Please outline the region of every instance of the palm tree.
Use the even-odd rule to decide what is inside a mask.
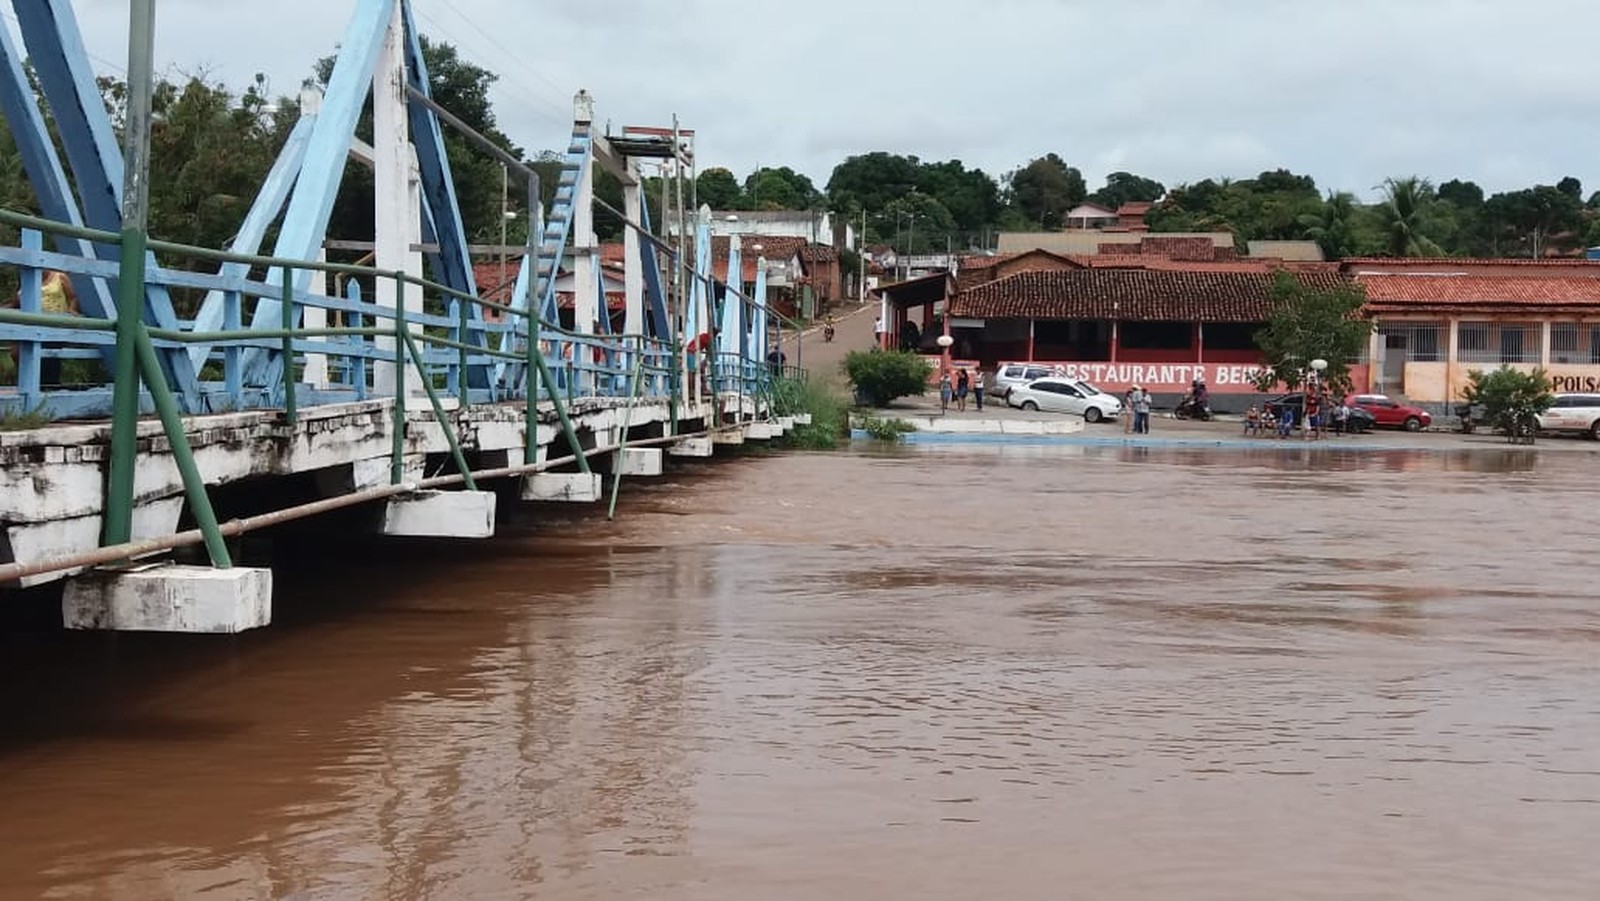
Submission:
[[[1354,234],[1355,198],[1349,192],[1330,192],[1318,210],[1300,215],[1296,221],[1304,230],[1305,236],[1317,242],[1328,260],[1337,260],[1354,253],[1356,243]]]
[[[1383,228],[1385,248],[1389,255],[1397,257],[1420,256],[1443,256],[1444,252],[1439,245],[1423,233],[1429,208],[1434,198],[1434,188],[1427,179],[1416,176],[1401,178],[1387,178],[1383,186],[1385,196],[1378,209]]]

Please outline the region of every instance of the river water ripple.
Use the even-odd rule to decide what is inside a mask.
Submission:
[[[1587,455],[1387,453],[934,446],[726,461],[626,491],[617,524],[564,510],[482,547],[380,545],[280,583],[279,625],[238,639],[77,635],[19,647],[10,657],[0,752],[0,893],[28,898],[397,898],[1594,898],[1600,890],[1600,583],[1594,578],[1600,497]]]

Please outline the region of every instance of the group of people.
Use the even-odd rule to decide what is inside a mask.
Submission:
[[[956,403],[958,412],[965,412],[968,394],[974,398],[976,409],[981,411],[984,406],[984,392],[983,375],[981,371],[970,372],[964,367],[959,369],[953,380],[949,369],[942,370],[939,384],[941,407],[941,413],[947,413],[952,400]]]
[[[1344,435],[1352,411],[1344,398],[1333,404],[1325,392],[1305,394],[1301,437],[1305,440],[1321,440],[1331,426],[1335,435]],[[1244,432],[1246,436],[1275,436],[1280,439],[1290,439],[1297,420],[1296,410],[1286,407],[1274,413],[1259,408],[1253,403],[1245,415]]]
[[[1153,396],[1139,385],[1133,385],[1123,396],[1123,413],[1124,429],[1125,433],[1146,434],[1150,432],[1150,418]]]

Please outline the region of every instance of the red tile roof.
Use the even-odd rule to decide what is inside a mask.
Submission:
[[[474,280],[481,298],[504,305],[509,305],[521,265],[521,256],[508,256],[505,264],[503,281],[501,275],[501,266],[499,261],[473,263]]]
[[[1519,277],[1445,274],[1362,274],[1355,279],[1366,289],[1368,311],[1385,312],[1468,308],[1481,311],[1516,309],[1524,310],[1557,308],[1595,313],[1600,311],[1600,271],[1593,275],[1573,275],[1566,277]]]
[[[1272,302],[1268,292],[1274,276],[1267,272],[1124,269],[1096,269],[1026,272],[963,291],[951,304],[952,315],[985,318],[1024,318],[1156,321],[1260,322],[1268,318]],[[1342,283],[1342,278],[1332,272],[1297,273],[1303,284],[1329,289]]]
[[[994,266],[1005,260],[1013,258],[1018,255],[1009,253],[992,255],[986,254],[962,256],[957,259],[957,270],[984,269]]]
[[[756,281],[756,264],[759,257],[771,261],[786,261],[798,255],[801,248],[808,243],[805,238],[790,236],[740,235],[742,282],[747,283]],[[729,236],[713,236],[711,242],[714,278],[726,282],[728,257],[731,242]],[[757,244],[762,248],[759,252],[754,249]]]
[[[1473,268],[1511,266],[1528,267],[1567,267],[1593,270],[1600,275],[1600,261],[1578,258],[1476,258],[1454,257],[1423,258],[1419,257],[1352,257],[1341,260],[1341,264],[1346,267],[1373,266],[1415,268],[1433,268],[1442,267]]]

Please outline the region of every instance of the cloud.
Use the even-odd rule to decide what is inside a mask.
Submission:
[[[572,92],[587,87],[604,122],[669,125],[673,113],[697,132],[702,166],[724,165],[742,176],[757,164],[790,165],[825,185],[834,164],[851,154],[885,150],[932,159],[959,158],[996,176],[1052,150],[1082,168],[1093,185],[1109,171],[1125,169],[1171,184],[1212,176],[1245,177],[1280,166],[1313,175],[1322,187],[1366,194],[1388,174],[1474,178],[1492,192],[1577,175],[1600,187],[1588,150],[1600,142],[1600,97],[1591,90],[1590,36],[1600,30],[1600,6],[1583,0],[1547,0],[1536,10],[1488,0],[1349,0],[1320,4],[1262,0],[1150,0],[1136,5],[1074,0],[991,0],[977,5],[949,0],[814,0],[801,6],[730,0],[614,0],[606,4],[534,4],[521,0],[415,0],[420,26],[502,77],[493,94],[501,124],[516,142],[531,149],[564,145]],[[162,0],[156,52],[163,63],[243,86],[256,70],[267,73],[275,90],[291,92],[338,40],[356,4],[351,0],[277,0],[270,16],[242,0]],[[124,0],[74,0],[91,51],[102,61],[123,59],[127,13]]]

